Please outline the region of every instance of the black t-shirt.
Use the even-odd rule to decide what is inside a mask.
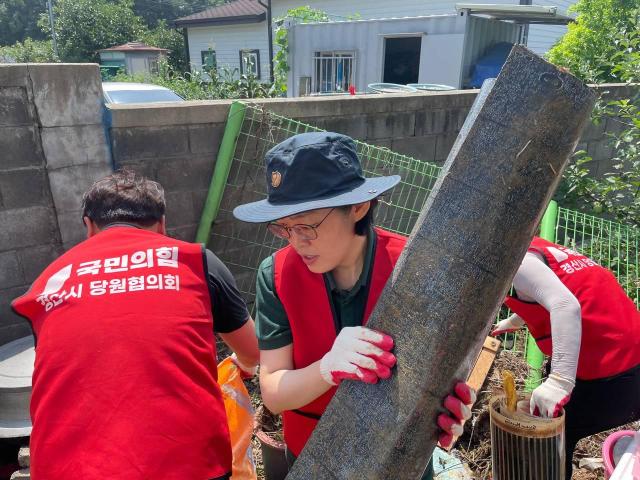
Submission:
[[[230,333],[242,327],[249,320],[249,312],[245,302],[238,289],[233,275],[220,259],[212,252],[206,248],[206,258],[207,280],[211,300],[212,312],[214,319],[214,331],[217,333]]]

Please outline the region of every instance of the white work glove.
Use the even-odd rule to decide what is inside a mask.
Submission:
[[[396,358],[390,351],[393,347],[393,339],[389,336],[377,331],[364,327],[345,327],[339,333],[330,351],[324,355],[320,362],[320,372],[324,380],[331,385],[337,385],[344,379],[358,380],[368,383],[376,383],[379,378],[384,379],[389,378],[391,374],[391,368],[396,364]]]
[[[231,358],[234,364],[239,368],[241,375],[242,379],[249,379],[255,376],[257,372],[258,366],[249,367],[243,364],[238,358],[235,352],[233,352],[230,358]]]
[[[502,334],[514,332],[522,328],[525,324],[524,320],[516,314],[513,314],[507,318],[497,323],[491,333],[491,336],[497,336]]]
[[[563,407],[569,401],[571,393],[575,385],[575,381],[570,379],[564,378],[562,376],[551,373],[546,381],[536,388],[532,393],[530,401],[530,414],[550,418],[557,417]]]

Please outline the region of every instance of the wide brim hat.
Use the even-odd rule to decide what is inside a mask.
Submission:
[[[31,434],[32,427],[29,410],[32,387],[32,377],[35,358],[34,341],[33,336],[28,336],[0,346],[0,438],[8,438],[25,437]]]
[[[350,137],[332,132],[311,132],[293,136],[269,150],[265,157],[268,194],[266,199],[238,206],[233,211],[233,215],[241,221],[256,223],[267,222],[317,209],[337,207],[361,203],[374,199],[392,188],[401,181],[398,175],[364,178],[355,143]]]

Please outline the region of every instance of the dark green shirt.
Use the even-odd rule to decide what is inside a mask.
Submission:
[[[258,270],[256,292],[256,330],[260,349],[265,350],[276,349],[291,344],[293,340],[290,323],[284,308],[275,290],[273,256],[269,256],[261,264]],[[336,284],[331,272],[323,274],[325,286],[329,295],[337,331],[346,326],[358,326],[362,325],[368,295],[371,267],[374,256],[376,240],[375,232],[371,230],[367,236],[366,251],[361,274],[355,285],[349,290],[340,290]]]

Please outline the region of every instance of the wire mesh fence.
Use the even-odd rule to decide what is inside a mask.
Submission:
[[[264,156],[269,149],[289,137],[298,133],[323,130],[276,114],[254,105],[247,105],[244,111],[244,118],[233,156],[220,207],[210,237],[209,245],[231,269],[249,306],[253,311],[256,273],[261,262],[285,243],[268,232],[265,225],[243,223],[233,219],[232,209],[239,204],[266,198],[266,182]],[[386,229],[405,235],[409,234],[441,170],[441,166],[393,152],[386,148],[356,141],[365,176],[400,175],[402,182],[382,198],[376,213],[376,224]],[[560,207],[555,228],[556,242],[577,250],[612,270],[632,298],[638,303],[640,284],[638,278],[638,230],[620,224],[566,209]],[[503,339],[504,348],[521,353],[525,348],[524,337],[517,334],[508,334]],[[502,307],[498,318],[506,318],[510,311]]]
[[[211,235],[209,244],[214,251],[219,252],[223,261],[230,266],[238,281],[239,288],[251,304],[255,298],[255,275],[260,261],[282,246],[283,242],[269,233],[264,225],[243,224],[233,220],[232,211],[237,204],[263,199],[266,195],[264,157],[267,151],[278,143],[295,134],[323,130],[312,126],[280,116],[255,106],[247,106],[241,131],[238,139],[220,208]],[[441,170],[439,166],[393,152],[388,149],[356,141],[365,176],[372,177],[398,174],[403,179],[398,186],[381,199],[376,215],[376,223],[383,228],[402,234],[409,234],[429,193]]]
[[[579,252],[611,270],[627,293],[635,301],[636,306],[640,306],[639,252],[640,232],[637,228],[631,227],[615,222],[559,207],[556,225],[555,242]]]

